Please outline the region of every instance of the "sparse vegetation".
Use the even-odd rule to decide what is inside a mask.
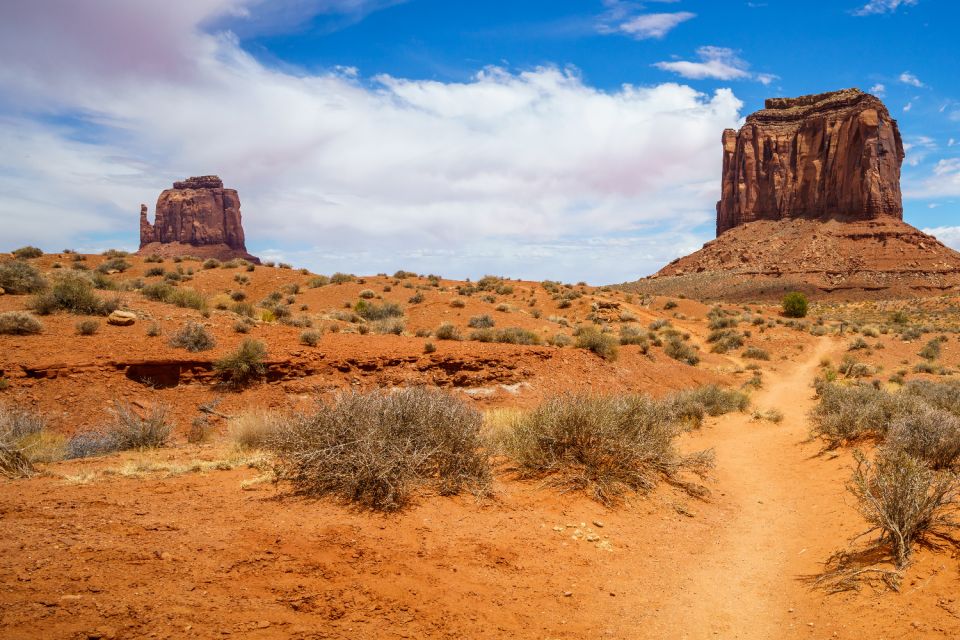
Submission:
[[[802,318],[807,315],[808,307],[808,301],[806,297],[803,293],[795,291],[787,294],[783,299],[782,304],[783,313],[786,317],[795,318]]]
[[[84,336],[88,336],[96,334],[100,327],[100,323],[96,320],[90,319],[85,319],[76,323],[75,328],[78,335]]]
[[[25,246],[14,250],[11,252],[15,258],[23,260],[37,258],[41,257],[44,253],[41,249],[31,246]]]
[[[434,336],[439,340],[461,340],[462,338],[460,331],[456,326],[448,322],[442,322],[434,332]]]
[[[172,336],[169,342],[170,346],[186,349],[191,352],[198,352],[211,349],[216,346],[216,342],[214,338],[203,325],[195,322],[188,322]]]
[[[610,361],[614,361],[619,357],[618,339],[609,334],[605,334],[591,326],[585,326],[578,329],[575,334],[576,340],[576,347],[589,350],[606,360]]]
[[[488,492],[490,472],[480,437],[481,415],[458,398],[439,390],[416,387],[390,393],[378,392],[341,394],[331,404],[319,403],[314,410],[289,416],[287,427],[273,434],[269,442],[276,453],[278,477],[291,483],[298,492],[314,496],[330,496],[376,510],[389,511],[401,509],[418,489],[429,488],[443,495],[456,494],[468,488],[480,494]]]
[[[267,349],[263,342],[248,338],[243,340],[237,349],[214,362],[214,369],[223,380],[232,386],[237,387],[244,386],[263,376],[267,370],[264,361],[267,354]]]
[[[382,320],[390,318],[402,317],[404,314],[403,310],[397,303],[385,302],[379,305],[365,300],[359,300],[353,308],[355,313],[360,317],[366,320],[371,321]]]
[[[0,287],[8,294],[30,294],[42,291],[48,285],[37,268],[30,264],[21,260],[10,260],[0,263]]]
[[[694,366],[699,363],[700,359],[698,350],[684,341],[678,336],[670,336],[664,345],[664,353],[669,357],[689,365]]]
[[[61,310],[80,315],[106,315],[119,307],[119,301],[115,300],[107,301],[102,300],[95,292],[90,279],[80,274],[67,273],[59,276],[51,288],[39,294],[32,300],[31,305],[34,310],[41,315],[47,315]]]
[[[40,333],[43,329],[42,323],[30,313],[19,311],[10,311],[8,312],[0,313],[0,335],[27,335]]]
[[[112,420],[104,430],[87,431],[78,433],[66,443],[66,458],[83,458],[118,451],[134,449],[149,449],[162,447],[166,444],[172,431],[172,425],[168,419],[168,408],[161,404],[155,405],[141,415],[129,404],[115,401]]]
[[[481,314],[483,315],[473,316],[469,319],[468,324],[469,327],[477,329],[491,328],[495,326],[495,322],[489,314]]]

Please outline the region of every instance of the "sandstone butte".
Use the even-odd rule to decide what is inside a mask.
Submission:
[[[140,255],[156,254],[165,257],[186,255],[223,260],[239,258],[259,263],[259,259],[247,253],[241,219],[239,195],[235,189],[224,189],[222,180],[217,176],[190,177],[183,181],[174,182],[173,187],[162,192],[157,200],[154,224],[149,223],[147,206],[142,203],[140,215]]]
[[[856,88],[801,97],[767,99],[765,108],[748,116],[740,131],[725,130],[722,135],[722,181],[716,221],[717,237],[695,253],[677,259],[649,278],[622,285],[626,288],[651,293],[675,295],[680,293],[710,299],[761,299],[781,296],[786,290],[800,290],[819,297],[858,299],[936,295],[960,289],[960,254],[904,222],[899,173],[905,154],[897,124],[879,99]]]

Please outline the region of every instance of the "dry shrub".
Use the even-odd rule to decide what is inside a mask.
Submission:
[[[277,477],[290,481],[298,492],[314,496],[332,496],[376,510],[390,511],[403,507],[417,489],[429,487],[444,495],[455,494],[466,488],[482,494],[488,491],[490,471],[480,438],[481,415],[458,398],[439,390],[417,387],[394,392],[348,393],[340,395],[330,404],[319,403],[313,411],[293,415],[287,428],[276,431],[270,442],[278,457]]]
[[[817,388],[819,401],[812,413],[813,435],[824,438],[831,449],[843,444],[866,438],[876,438],[885,436],[891,422],[899,416],[916,411],[920,405],[918,400],[904,394],[891,394],[869,385],[857,384],[846,386],[829,383],[818,383]]]
[[[0,287],[10,294],[19,294],[36,293],[44,289],[47,284],[38,269],[32,265],[21,260],[11,260],[0,263]]]
[[[61,310],[80,315],[107,315],[119,306],[118,301],[104,301],[96,293],[92,282],[88,277],[78,274],[61,274],[50,289],[39,294],[31,301],[32,308],[42,315],[47,315]]]
[[[197,352],[211,349],[216,346],[216,342],[214,338],[203,325],[195,322],[188,322],[170,338],[169,342],[170,346],[174,347],[183,348],[190,352]]]
[[[706,385],[692,389],[681,391],[671,396],[666,400],[682,407],[702,407],[702,410],[711,416],[718,416],[735,411],[744,411],[750,404],[749,397],[741,391],[730,389],[725,389],[716,385]]]
[[[20,478],[32,475],[35,470],[27,452],[28,446],[26,442],[39,436],[43,432],[44,422],[42,417],[33,412],[17,408],[11,408],[0,406],[0,476],[8,478]]]
[[[142,417],[128,403],[115,402],[112,422],[103,430],[81,432],[73,436],[66,445],[66,458],[83,458],[118,451],[134,449],[149,449],[162,447],[166,444],[172,431],[172,426],[167,418],[168,410],[165,405],[158,404],[153,407]]]
[[[237,387],[246,385],[254,380],[262,377],[266,371],[264,360],[268,351],[263,342],[248,338],[239,345],[237,349],[214,362],[214,369],[228,384]]]
[[[678,409],[681,405],[671,400],[659,401],[640,395],[598,396],[582,393],[564,395],[547,400],[530,412],[516,419],[513,429],[503,438],[503,448],[518,464],[521,476],[541,478],[565,491],[586,490],[595,499],[605,504],[615,503],[626,491],[647,491],[655,487],[660,477],[697,493],[706,491],[701,487],[681,482],[680,471],[687,470],[703,476],[712,465],[712,450],[682,457],[677,451],[673,441],[684,429]]]
[[[603,333],[597,329],[591,326],[585,326],[577,329],[575,333],[576,339],[576,347],[589,350],[606,360],[611,361],[615,361],[619,355],[619,340],[611,335]]]
[[[18,311],[9,311],[11,312],[0,313],[0,335],[23,335],[36,334],[41,332],[43,328],[42,323],[30,313]]]
[[[671,358],[689,365],[694,366],[699,363],[700,359],[698,350],[694,347],[682,340],[680,336],[670,336],[664,346],[664,353]]]
[[[238,415],[231,419],[228,428],[228,436],[239,449],[259,449],[267,447],[283,424],[281,417],[277,413],[266,411],[249,411]]]
[[[931,470],[921,461],[901,450],[885,450],[879,454],[874,462],[870,462],[861,452],[855,452],[857,465],[848,488],[858,500],[858,509],[866,520],[881,533],[880,542],[891,547],[899,569],[907,564],[914,542],[925,534],[956,526],[947,513],[957,502],[958,480],[954,474]]]
[[[916,410],[896,417],[890,425],[886,440],[886,446],[891,449],[902,451],[923,461],[934,470],[944,470],[953,468],[960,457],[960,418],[944,410],[921,406]]]

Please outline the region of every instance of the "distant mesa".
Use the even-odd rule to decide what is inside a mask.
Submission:
[[[840,91],[794,98],[767,99],[764,109],[750,115],[739,132],[727,128],[722,135],[723,155],[722,197],[717,206],[717,235],[739,225],[762,219],[823,218],[840,213],[851,219],[865,220],[886,216],[902,219],[903,212],[899,182],[904,150],[897,124],[879,99],[855,88]]]
[[[166,257],[185,255],[224,260],[239,258],[259,263],[259,259],[247,253],[241,219],[239,195],[235,189],[224,189],[222,180],[216,175],[189,178],[175,182],[172,188],[164,190],[159,196],[156,206],[154,224],[149,223],[147,206],[142,203],[140,215],[140,255],[157,254]]]
[[[726,130],[722,136],[723,165],[721,196],[716,208],[716,238],[694,253],[677,259],[651,277],[622,285],[625,289],[664,295],[684,294],[703,299],[767,299],[782,296],[787,290],[800,290],[824,298],[888,298],[938,294],[960,290],[960,254],[904,222],[899,173],[905,154],[897,124],[879,98],[854,88],[821,94],[766,100],[765,108],[749,116],[740,131]]]

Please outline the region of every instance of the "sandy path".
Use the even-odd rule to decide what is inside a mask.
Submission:
[[[749,414],[727,415],[697,438],[696,446],[713,446],[716,451],[716,497],[724,512],[716,538],[705,542],[703,552],[677,559],[676,581],[663,590],[657,615],[647,620],[659,634],[680,638],[776,638],[802,631],[809,637],[810,628],[794,612],[805,591],[795,580],[800,572],[815,570],[817,558],[803,547],[816,520],[817,501],[809,501],[806,490],[797,490],[810,482],[812,445],[802,445],[808,434],[807,414],[814,401],[810,385],[821,357],[831,349],[830,340],[819,340],[798,364],[779,360],[776,372],[765,371],[765,387],[753,396],[753,406],[761,409],[776,408],[784,413],[783,422],[752,421]]]

